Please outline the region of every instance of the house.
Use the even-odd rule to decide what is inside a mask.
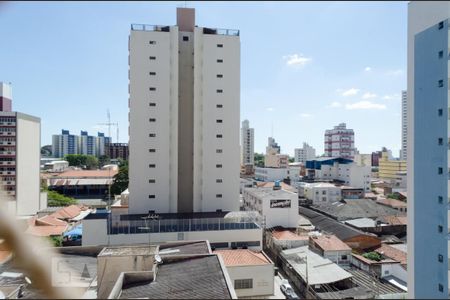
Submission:
[[[392,208],[401,212],[407,213],[407,204],[406,202],[395,199],[389,198],[379,198],[376,202],[382,205],[384,205]]]
[[[247,249],[225,249],[223,250],[217,250],[213,251],[214,254],[218,254],[222,259],[225,265],[236,293],[239,298],[244,297],[262,297],[274,295],[274,264],[264,252],[260,251],[254,251]]]
[[[334,263],[344,268],[349,267],[352,250],[348,245],[343,242],[334,235],[323,235],[317,236],[309,236],[309,249],[317,253],[323,257],[329,259]]]
[[[370,249],[375,248],[381,244],[380,239],[374,234],[366,233],[362,231],[356,229],[340,222],[332,218],[308,208],[304,207],[299,207],[299,213],[303,216],[309,219],[316,229],[330,234],[334,234],[338,238],[345,243],[351,248],[355,250],[366,249]]]
[[[50,215],[39,218],[36,216],[31,217],[27,221],[28,228],[26,229],[25,234],[42,237],[61,236],[69,227],[68,223]]]

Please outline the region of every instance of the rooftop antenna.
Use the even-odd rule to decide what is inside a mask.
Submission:
[[[272,119],[271,130],[271,137],[273,137],[273,121]]]

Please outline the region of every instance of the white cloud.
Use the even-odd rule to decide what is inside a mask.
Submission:
[[[274,108],[270,107],[266,108],[267,109],[265,110],[270,112],[274,110]]]
[[[362,99],[369,99],[376,98],[377,96],[376,94],[368,92],[366,92],[362,97]]]
[[[356,95],[359,91],[359,89],[354,88],[350,88],[350,89],[343,91],[342,96],[346,96],[344,97]]]
[[[300,117],[305,118],[311,118],[314,116],[311,114],[306,113],[302,113],[301,112]]]
[[[283,56],[283,58],[286,62],[286,64],[287,66],[298,67],[304,66],[312,61],[312,58],[306,57],[302,54],[291,54],[293,55],[289,55]]]
[[[401,98],[400,94],[393,94],[389,95],[386,95],[382,97],[382,99],[387,100],[399,100]]]
[[[364,70],[364,71],[369,72],[372,70],[371,67],[366,67]]]
[[[337,108],[342,106],[342,104],[340,102],[336,101],[333,102],[325,107],[329,108]]]
[[[361,101],[351,104],[346,104],[345,107],[348,110],[365,109],[378,110],[382,110],[386,109],[386,105],[382,104],[375,103],[370,101],[367,101],[363,100],[365,101]]]
[[[403,74],[403,70],[399,69],[395,70],[390,70],[386,72],[386,75],[391,76],[398,76]]]

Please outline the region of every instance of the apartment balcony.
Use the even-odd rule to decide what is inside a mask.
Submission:
[[[14,196],[16,195],[15,191],[10,191],[0,190],[0,196]]]
[[[16,185],[16,181],[0,181],[0,186],[14,186]]]
[[[0,151],[0,156],[14,156],[16,155],[16,151]]]
[[[134,31],[155,31],[166,32],[170,32],[170,26],[151,25],[147,24],[131,24],[131,30]]]
[[[0,122],[0,126],[16,126],[16,122]]]
[[[0,146],[15,146],[16,144],[16,142],[14,141],[1,141],[0,139]]]
[[[15,160],[13,161],[0,161],[0,166],[15,166],[16,162]]]
[[[16,175],[16,172],[14,171],[0,171],[0,175]]]
[[[16,136],[16,132],[0,132],[0,136]]]

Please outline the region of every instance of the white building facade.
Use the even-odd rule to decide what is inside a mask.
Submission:
[[[317,203],[321,203],[325,202],[332,203],[339,201],[342,199],[341,193],[341,189],[330,183],[325,183],[319,182],[317,183],[301,183],[298,188],[298,193],[300,197],[303,197],[308,200],[312,201],[313,204]]]
[[[304,163],[308,160],[311,160],[315,158],[316,156],[316,150],[311,146],[306,143],[303,143],[303,147],[294,149],[294,154],[295,162],[299,162]]]
[[[254,165],[254,128],[250,128],[249,125],[249,121],[245,119],[242,123],[241,132],[241,165]]]
[[[353,159],[355,154],[354,133],[353,129],[348,129],[345,123],[341,123],[330,130],[325,130],[325,139],[324,146],[325,156],[330,157],[340,157],[349,159]]]
[[[46,201],[41,201],[40,186],[40,118],[17,112],[12,111],[11,104],[12,99],[11,86],[8,84],[0,82],[0,100],[1,104],[0,115],[0,198],[6,200],[7,208],[12,214],[18,216],[33,215],[40,210],[46,208]],[[9,101],[8,105],[4,104]]]
[[[129,105],[130,136],[129,149],[129,193],[129,213],[145,213],[152,210],[158,213],[173,212],[205,212],[220,209],[230,211],[239,209],[239,126],[240,104],[240,44],[239,31],[205,28],[195,26],[195,9],[177,8],[177,26],[132,25],[129,41],[129,90],[130,94]]]
[[[260,215],[264,218],[266,227],[271,228],[269,227],[282,226],[288,228],[296,228],[299,220],[298,207],[298,194],[286,190],[261,187],[259,188],[244,188],[242,195],[243,197],[245,211],[258,211]]]

